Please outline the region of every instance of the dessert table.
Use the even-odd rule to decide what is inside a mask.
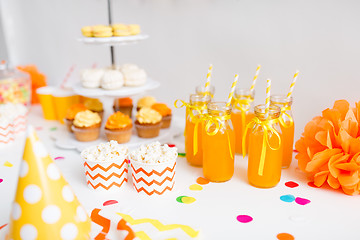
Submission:
[[[327,188],[316,188],[307,180],[305,175],[297,167],[297,160],[293,161],[289,169],[283,170],[281,180],[276,187],[268,189],[260,189],[247,184],[247,160],[238,155],[236,156],[234,177],[229,181],[224,183],[213,183],[197,182],[198,178],[202,176],[202,169],[188,165],[184,156],[177,157],[176,180],[174,189],[160,196],[149,196],[137,193],[132,186],[129,169],[129,182],[123,185],[118,192],[97,192],[89,189],[86,184],[83,166],[79,151],[58,149],[50,137],[51,133],[58,131],[65,131],[65,126],[55,121],[47,121],[42,118],[40,106],[32,106],[29,116],[29,123],[33,125],[45,146],[66,179],[72,187],[79,200],[90,215],[94,208],[107,209],[122,216],[131,226],[139,239],[298,239],[360,239],[360,232],[357,227],[360,220],[360,211],[359,196],[348,196],[341,192]],[[24,136],[8,147],[0,149],[0,238],[4,237],[16,189],[20,162],[23,152]],[[184,153],[184,136],[180,136],[171,143],[176,145],[179,153]]]

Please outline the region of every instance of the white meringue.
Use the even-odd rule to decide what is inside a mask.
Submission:
[[[145,84],[147,79],[147,75],[144,69],[139,68],[137,65],[133,64],[124,64],[121,68],[121,72],[122,72],[124,76],[125,86],[140,86]]]
[[[88,88],[96,88],[100,87],[101,80],[104,74],[104,70],[102,69],[86,69],[81,72],[81,80],[83,87]]]
[[[124,79],[123,75],[120,71],[114,70],[106,70],[102,79],[101,83],[101,87],[104,89],[110,90],[117,89],[121,88],[124,84]]]

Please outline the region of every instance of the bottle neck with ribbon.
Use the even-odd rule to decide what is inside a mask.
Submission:
[[[215,89],[216,88],[212,85],[209,86],[208,93],[205,86],[198,85],[200,86],[196,86],[195,90],[196,94],[201,95],[210,95],[211,99],[214,97]]]
[[[272,95],[270,98],[270,103],[279,107],[280,107],[281,111],[279,119],[280,125],[282,131],[283,147],[283,156],[282,167],[287,169],[290,165],[292,160],[294,140],[294,123],[291,106],[293,102],[293,99],[290,95],[289,99],[286,95]]]
[[[205,120],[202,140],[203,142],[203,172],[205,177],[211,181],[216,182],[222,182],[230,180],[232,178],[234,171],[234,160],[235,140],[235,136],[231,120],[231,113],[232,109],[231,105],[227,106],[225,102],[212,102],[208,104],[208,113]]]
[[[255,107],[255,117],[247,126],[244,135],[244,139],[248,135],[249,140],[248,157],[248,177],[249,183],[257,187],[267,188],[276,186],[280,179],[281,175],[282,153],[282,142],[281,135],[282,135],[279,123],[280,110],[279,106],[271,105],[267,112],[265,105],[262,104]],[[243,150],[245,147],[243,138]],[[242,156],[245,156],[244,151]]]

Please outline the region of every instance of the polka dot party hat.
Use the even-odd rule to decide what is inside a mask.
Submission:
[[[44,146],[37,136],[33,127],[29,125],[23,157],[21,164],[16,195],[12,207],[9,226],[9,231],[6,239],[19,240],[17,239],[30,240],[38,239],[43,240],[47,239],[56,240],[75,240],[89,239],[91,224],[90,220],[86,212],[77,199],[68,183],[67,183],[56,165],[47,152]]]

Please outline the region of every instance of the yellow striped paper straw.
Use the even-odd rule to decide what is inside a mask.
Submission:
[[[213,65],[211,64],[210,64],[207,75],[207,78],[205,86],[205,94],[208,95],[210,90],[211,77]]]
[[[269,79],[267,79],[266,95],[265,106],[265,116],[267,119],[269,110],[270,104],[270,100],[271,84],[271,80]]]
[[[229,94],[227,103],[226,105],[227,107],[230,106],[232,100],[233,94],[235,90],[236,85],[239,77],[238,74],[236,74],[232,84],[231,90]]]
[[[250,90],[252,92],[253,92],[256,84],[256,81],[258,77],[260,71],[261,65],[258,65],[256,71],[255,76],[253,78],[252,84]]]
[[[291,83],[289,91],[287,95],[287,98],[290,98],[292,94],[296,81],[298,77],[299,72],[298,69],[294,75],[292,83]]]

